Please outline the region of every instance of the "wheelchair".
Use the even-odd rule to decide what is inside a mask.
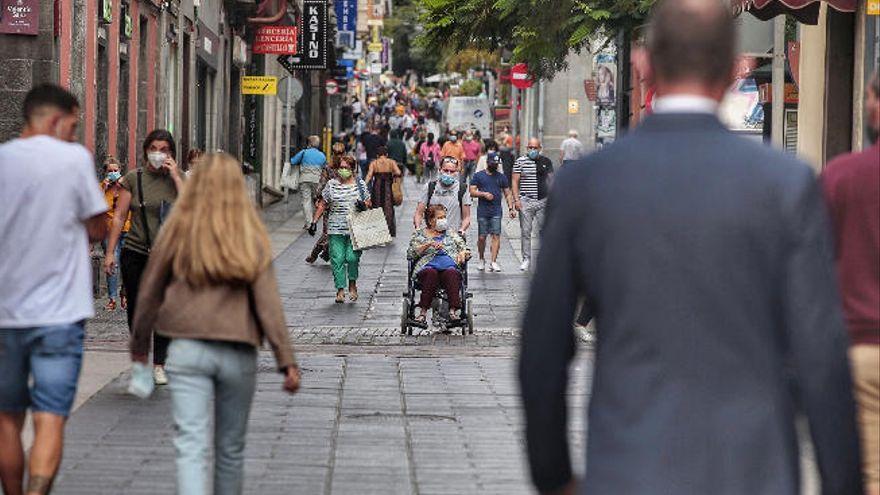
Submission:
[[[468,278],[467,261],[459,270],[462,276],[460,286],[462,306],[458,320],[450,320],[448,298],[444,287],[439,287],[432,302],[431,315],[431,320],[434,326],[439,328],[442,333],[451,333],[459,327],[462,335],[473,334],[474,330],[473,308],[472,303],[473,294],[468,291]],[[418,293],[421,289],[419,282],[412,277],[416,261],[409,261],[407,275],[407,291],[403,293],[403,297],[401,317],[401,335],[413,335],[413,328],[419,328],[425,330],[429,329],[428,321],[423,322],[416,320],[417,311],[416,298]]]

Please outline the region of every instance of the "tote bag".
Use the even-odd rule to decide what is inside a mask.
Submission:
[[[390,234],[383,210],[380,208],[375,208],[362,211],[353,211],[349,219],[352,245],[354,250],[359,251],[384,246],[390,244],[393,240]],[[365,199],[365,194],[363,190],[363,182],[358,180],[359,193],[363,202]]]

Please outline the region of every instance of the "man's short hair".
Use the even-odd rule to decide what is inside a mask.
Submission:
[[[568,133],[569,137],[577,138],[578,136],[578,131],[574,129],[570,129]]]
[[[308,145],[312,147],[317,148],[320,146],[320,138],[316,135],[312,135],[308,136],[307,141]]]
[[[58,85],[46,83],[36,86],[29,91],[25,98],[23,108],[23,116],[26,122],[29,122],[40,114],[49,109],[57,110],[69,114],[73,114],[79,106],[77,98],[68,91]]]
[[[655,77],[661,81],[672,82],[695,80],[712,84],[728,81],[735,62],[737,38],[736,28],[730,10],[719,0],[660,0],[653,10],[649,26],[647,45]]]

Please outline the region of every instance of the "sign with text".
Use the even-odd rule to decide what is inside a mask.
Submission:
[[[345,46],[353,47],[355,36],[357,21],[357,0],[337,0],[334,2],[337,25],[337,31],[338,35]]]
[[[0,11],[0,33],[7,34],[38,35],[39,29],[39,18],[40,0],[3,0],[0,4],[3,8]]]
[[[277,84],[278,78],[273,76],[244,76],[241,80],[241,94],[246,95],[277,95]]]
[[[867,5],[867,15],[880,16],[880,0],[868,0]]]
[[[267,54],[292,55],[297,53],[298,45],[298,31],[296,26],[261,26],[256,30],[253,46],[253,54]]]
[[[325,0],[303,0],[303,12],[300,22],[300,38],[298,53],[291,55],[282,55],[278,57],[278,62],[287,70],[292,73],[296,70],[321,70],[327,68],[328,60],[328,10]]]

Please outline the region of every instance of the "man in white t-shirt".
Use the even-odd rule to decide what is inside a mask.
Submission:
[[[566,165],[571,162],[580,158],[583,154],[584,149],[583,145],[578,138],[578,132],[573,129],[569,131],[567,139],[563,140],[560,146],[560,162],[562,166]]]
[[[107,207],[99,189],[91,153],[75,142],[79,110],[77,99],[61,87],[47,84],[35,87],[27,95],[24,102],[25,125],[20,137],[0,145],[0,197],[4,201],[0,213],[0,411],[0,476],[4,494],[48,493],[60,463],[64,425],[74,400],[82,358],[85,319],[94,316],[89,242],[103,239],[107,229],[105,214]],[[24,454],[20,436],[27,408],[33,412],[35,439],[28,465],[28,486],[23,486]]]

